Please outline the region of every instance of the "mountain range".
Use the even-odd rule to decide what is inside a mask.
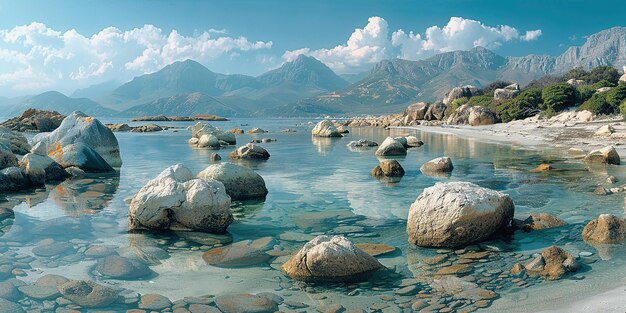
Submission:
[[[413,61],[398,59],[384,60],[378,63],[367,73],[339,76],[317,59],[302,55],[278,68],[255,77],[244,75],[214,73],[199,63],[192,60],[175,62],[154,73],[139,76],[127,83],[107,82],[76,91],[69,97],[57,92],[47,92],[36,96],[10,99],[0,98],[0,107],[13,116],[29,107],[52,110],[67,113],[78,109],[95,116],[180,115],[211,114],[230,117],[237,116],[297,116],[350,113],[366,114],[396,112],[402,110],[407,104],[418,101],[433,101],[442,98],[447,91],[456,86],[465,85],[483,86],[495,80],[513,81],[522,85],[547,74],[560,74],[579,66],[587,69],[600,65],[608,65],[620,68],[626,64],[626,27],[614,27],[589,36],[582,46],[571,47],[559,56],[533,55],[518,57],[505,57],[481,47],[465,51],[444,52],[423,60]]]

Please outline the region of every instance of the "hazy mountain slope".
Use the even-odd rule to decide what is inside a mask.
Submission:
[[[110,93],[121,85],[122,83],[115,81],[109,81],[98,84],[92,85],[88,87],[80,89],[75,90],[69,97],[76,98],[82,98],[97,99],[101,98]]]
[[[130,117],[151,115],[168,115],[191,116],[199,114],[211,114],[220,116],[229,117],[244,115],[246,110],[232,105],[228,105],[215,98],[202,93],[198,93],[185,94],[161,98],[149,103],[142,105],[138,105],[120,113],[118,115]]]
[[[63,114],[67,115],[74,111],[81,111],[89,115],[97,117],[105,117],[114,115],[116,112],[100,105],[95,101],[85,98],[71,98],[66,96],[59,92],[53,91],[48,91],[21,101],[13,106],[9,110],[7,113],[8,116],[14,116],[18,115],[28,108],[32,108],[44,110],[53,110]]]

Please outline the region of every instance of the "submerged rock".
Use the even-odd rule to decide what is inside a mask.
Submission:
[[[362,250],[358,248],[351,242],[343,236],[329,236],[321,235],[308,242],[299,252],[283,265],[282,269],[291,277],[296,280],[311,282],[328,281],[349,281],[360,280],[372,273],[384,267],[374,258]]]
[[[591,152],[584,157],[584,161],[590,163],[603,163],[616,165],[620,165],[620,157],[614,147],[609,146],[604,148],[591,151]]]
[[[62,296],[76,304],[88,308],[98,308],[107,306],[117,301],[119,294],[119,292],[112,288],[98,284],[92,281],[74,280],[65,283],[59,286],[58,289]]]
[[[268,192],[264,180],[261,176],[251,169],[231,163],[219,163],[208,167],[198,174],[198,177],[202,179],[213,180],[217,180],[224,184],[226,192],[231,198],[233,200],[258,199],[264,199]]]
[[[342,137],[342,136],[341,132],[337,129],[331,121],[327,120],[321,120],[312,130],[312,134],[313,136],[324,137]]]
[[[230,209],[231,199],[226,193],[224,185],[220,182],[215,180],[194,179],[191,172],[181,164],[177,164],[166,169],[154,179],[149,181],[132,199],[129,210],[129,228],[134,229],[138,228],[155,229],[185,229],[221,233],[234,221]]]
[[[361,139],[361,140],[349,142],[346,146],[349,148],[365,148],[378,146],[379,145],[375,142],[367,140]]]
[[[452,182],[448,183],[438,183],[431,187],[425,189],[411,206],[407,223],[407,231],[409,242],[420,246],[443,247],[452,247],[463,246],[471,243],[483,241],[503,228],[509,225],[514,214],[514,204],[509,196],[468,182]]]
[[[112,131],[95,118],[88,116],[81,112],[75,111],[65,118],[59,127],[54,131],[50,133],[36,135],[33,139],[33,144],[41,142],[46,146],[48,154],[61,164],[60,160],[64,152],[59,154],[66,146],[74,144],[82,144],[89,147],[94,151],[112,167],[120,167],[122,164],[120,154],[118,141]]]
[[[258,160],[265,160],[269,159],[270,155],[268,151],[258,145],[251,143],[249,143],[240,147],[234,151],[229,154],[230,158],[235,159]]]
[[[95,267],[96,272],[103,276],[119,279],[134,279],[144,277],[153,273],[148,266],[141,262],[136,260],[123,257],[116,255],[112,255],[99,259]]]
[[[273,313],[278,311],[278,303],[274,300],[264,296],[248,294],[233,294],[229,295],[219,295],[215,297],[215,303],[221,312],[226,313]]]
[[[269,250],[273,247],[275,241],[270,237],[265,237],[252,241],[249,240],[235,243],[229,246],[219,247],[209,250],[202,255],[202,258],[209,264],[214,266],[227,268],[252,266],[266,263],[272,257],[265,252]]]
[[[403,143],[391,137],[387,137],[382,143],[377,150],[375,154],[378,156],[397,156],[406,155],[407,151]]]
[[[524,220],[513,219],[512,223],[513,227],[520,229],[527,232],[545,229],[567,225],[566,222],[552,215],[545,213],[531,213],[529,217]]]
[[[617,244],[626,241],[626,219],[610,214],[601,214],[598,218],[590,221],[584,228],[582,232],[582,238],[587,242],[595,244]]]
[[[381,177],[385,176],[390,177],[400,177],[404,176],[405,172],[403,168],[398,161],[394,160],[384,160],[373,169],[370,174],[375,177]]]
[[[526,270],[529,274],[536,274],[540,275],[547,280],[555,280],[559,279],[568,272],[575,272],[578,268],[578,264],[572,255],[560,248],[552,245],[551,247],[547,248],[538,256],[524,266]]]
[[[428,175],[434,175],[450,173],[454,168],[451,159],[448,157],[440,157],[429,161],[425,163],[420,167],[420,171]]]

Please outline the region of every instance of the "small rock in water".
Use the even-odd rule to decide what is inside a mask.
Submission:
[[[256,295],[248,294],[234,294],[232,295],[218,295],[215,299],[215,303],[220,310],[225,313],[272,313],[278,310],[278,304],[274,301],[268,298]]]
[[[393,252],[396,250],[396,247],[384,244],[378,244],[362,243],[358,243],[354,245],[369,254],[373,256],[378,256]]]
[[[171,307],[172,303],[168,298],[158,294],[145,294],[147,295],[142,295],[138,307],[143,309],[156,310],[161,310]]]
[[[136,260],[126,258],[119,256],[113,255],[98,260],[95,269],[101,275],[113,278],[122,279],[131,279],[143,277],[150,275],[152,272],[148,266]]]

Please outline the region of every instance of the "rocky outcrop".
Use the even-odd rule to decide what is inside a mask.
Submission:
[[[387,137],[380,145],[376,152],[376,156],[399,156],[407,154],[407,150],[403,143],[391,137]]]
[[[424,120],[431,121],[439,120],[443,120],[448,110],[449,106],[444,103],[440,102],[438,102],[429,106],[424,116]]]
[[[232,151],[229,155],[231,159],[257,160],[267,160],[270,156],[269,152],[260,146],[252,143],[249,143],[245,145],[238,148],[234,151]]]
[[[448,118],[446,121],[448,124],[459,125],[464,124],[473,126],[488,125],[493,124],[497,122],[497,118],[494,112],[487,108],[479,106],[462,105],[455,110]]]
[[[5,145],[0,143],[0,169],[3,169],[9,167],[13,167],[18,165],[18,160],[14,153],[6,146]]]
[[[144,116],[131,119],[131,121],[190,121],[195,121],[199,120],[208,121],[228,121],[228,119],[223,117],[207,114],[200,114],[192,117],[184,116],[167,116],[163,115],[151,116]]]
[[[380,164],[373,168],[370,174],[374,177],[400,177],[404,176],[405,172],[403,168],[398,161],[394,160],[382,160]]]
[[[311,132],[313,136],[324,137],[342,137],[341,133],[330,120],[323,120],[319,122],[318,122]]]
[[[514,214],[514,204],[509,196],[496,191],[481,187],[468,182],[452,182],[448,183],[439,183],[424,190],[410,207],[407,225],[408,242],[419,246],[438,247],[457,247],[485,240],[503,228],[509,225]]]
[[[282,269],[293,279],[308,282],[345,281],[352,281],[359,280],[384,267],[375,258],[358,248],[351,242],[343,236],[329,236],[321,235],[308,242],[299,252],[283,265]]]
[[[404,120],[405,125],[409,125],[413,122],[424,120],[429,107],[429,104],[425,102],[419,102],[412,104],[407,107],[404,112],[404,117],[403,122]]]
[[[440,157],[429,161],[425,163],[420,167],[420,171],[425,174],[430,175],[437,175],[444,174],[452,172],[454,167],[450,158],[448,157]]]
[[[573,272],[577,270],[579,265],[571,254],[560,248],[555,246],[550,246],[543,251],[542,253],[526,264],[524,266],[528,274],[533,275],[539,275],[548,280],[555,280],[559,279],[568,272]]]
[[[230,163],[219,163],[208,167],[198,174],[198,177],[202,179],[212,180],[216,180],[224,184],[226,192],[231,198],[233,200],[260,199],[264,199],[268,192],[263,178],[253,170],[245,167]]]
[[[230,209],[231,199],[226,193],[224,185],[220,182],[215,180],[195,179],[190,171],[180,163],[166,169],[155,178],[150,181],[132,198],[129,209],[129,229],[150,229],[165,230],[170,229],[193,230],[217,233],[222,233],[234,221]]]
[[[27,153],[31,150],[31,146],[25,136],[17,132],[4,128],[0,128],[0,143],[6,147],[15,154],[23,155]]]
[[[607,164],[620,165],[620,157],[614,147],[609,146],[601,149],[594,150],[592,151],[584,157],[584,161],[590,163],[603,163]]]
[[[236,145],[236,139],[235,134],[229,131],[225,131],[206,123],[199,122],[191,127],[192,133],[192,137],[189,141],[190,144],[200,147],[206,147],[219,148],[220,143],[225,143],[227,145]],[[214,140],[211,140],[211,135],[217,139],[217,146]]]
[[[598,218],[590,221],[583,230],[582,234],[583,240],[590,243],[597,244],[617,244],[626,241],[626,219],[610,214],[601,214]]]
[[[518,84],[514,83],[503,88],[499,88],[494,90],[493,99],[498,102],[503,102],[512,99],[516,97],[521,93],[520,88]]]
[[[59,127],[65,116],[55,111],[48,111],[33,109],[28,109],[19,116],[0,123],[0,127],[22,132],[49,132],[54,130]]]
[[[459,87],[454,88],[446,94],[443,100],[443,104],[447,105],[451,105],[455,100],[465,97],[471,97],[477,94],[479,90],[477,87],[469,85],[465,86]]]
[[[173,127],[162,126],[155,124],[149,123],[151,124],[147,124],[138,126],[130,126],[127,124],[105,124],[105,126],[114,132],[136,132],[140,133],[151,132],[157,132],[170,129]]]
[[[33,145],[40,143],[45,145],[48,155],[55,159],[58,163],[63,165],[62,159],[66,148],[71,145],[86,146],[86,149],[79,150],[90,150],[94,152],[103,159],[111,167],[120,167],[122,164],[118,142],[113,132],[93,117],[88,116],[81,112],[75,111],[65,118],[57,129],[50,133],[36,135],[32,141]]]
[[[546,229],[551,228],[563,226],[568,224],[566,222],[552,215],[545,213],[531,213],[529,217],[523,220],[513,219],[512,224],[513,227],[527,232]]]

